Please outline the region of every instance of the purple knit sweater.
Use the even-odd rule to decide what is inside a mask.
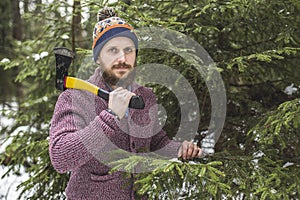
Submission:
[[[121,149],[132,154],[146,153],[159,150],[167,145],[167,150],[163,149],[163,153],[176,157],[178,148],[180,144],[170,140],[165,133],[158,125],[156,103],[155,96],[150,89],[138,85],[134,83],[131,90],[136,94],[142,96],[145,102],[145,108],[141,110],[135,109],[130,109],[127,117],[119,121],[112,115],[106,111],[108,102],[88,92],[70,89],[66,90],[60,95],[56,104],[51,124],[50,133],[50,145],[49,149],[51,161],[55,169],[60,173],[71,171],[70,179],[66,191],[67,198],[70,200],[79,199],[95,200],[104,199],[120,200],[135,199],[133,184],[133,176],[125,178],[122,172],[109,173],[110,167],[107,163],[111,160],[116,160],[120,154],[113,154],[114,150]],[[95,73],[88,81],[102,88],[107,89],[100,75],[100,70],[96,69]]]

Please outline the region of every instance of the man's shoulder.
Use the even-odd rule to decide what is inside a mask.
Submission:
[[[72,103],[72,104],[75,102],[79,104],[85,104],[89,102],[90,100],[94,100],[94,98],[90,98],[94,96],[95,95],[89,92],[84,90],[72,89],[67,89],[65,90],[59,94],[57,101],[57,102]]]

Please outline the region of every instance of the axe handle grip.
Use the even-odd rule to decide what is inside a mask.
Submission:
[[[98,94],[98,87],[88,82],[77,78],[66,76],[64,80],[64,87],[67,88],[71,88],[75,89],[84,90],[88,91],[96,95]]]
[[[88,91],[106,100],[110,99],[109,98],[109,92],[100,88],[95,85],[81,79],[80,79],[73,77],[65,76],[64,83],[64,88],[71,88],[75,89],[84,90]],[[143,109],[145,106],[144,102],[141,96],[133,96],[130,101],[129,103],[129,107],[137,109]]]

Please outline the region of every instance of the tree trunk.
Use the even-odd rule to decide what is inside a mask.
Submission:
[[[23,29],[21,16],[20,11],[20,7],[19,5],[20,1],[18,0],[13,0],[12,3],[12,11],[13,29],[12,31],[13,39],[20,41],[23,39]]]
[[[82,40],[81,17],[81,4],[80,0],[74,0],[73,9],[72,26],[72,50],[75,51],[76,46],[82,47]]]
[[[23,25],[20,12],[20,8],[19,3],[20,5],[20,0],[13,0],[12,3],[12,28],[13,26],[12,35],[13,39],[18,41],[22,41],[23,39]],[[18,82],[15,83],[16,89],[16,98],[19,105],[20,100],[23,96],[22,85],[22,83]],[[14,70],[13,74],[15,74],[14,77],[18,74],[19,70],[18,68],[14,68]]]

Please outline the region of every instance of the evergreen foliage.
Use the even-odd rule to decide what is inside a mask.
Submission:
[[[300,66],[300,0],[235,0],[231,1],[217,0],[185,0],[171,1],[159,0],[153,1],[120,1],[112,5],[119,7],[119,15],[137,27],[160,27],[178,31],[192,38],[206,49],[220,70],[227,91],[227,118],[222,134],[216,146],[215,156],[188,162],[168,161],[156,159],[149,163],[155,170],[139,175],[135,186],[139,188],[139,194],[147,193],[153,199],[219,199],[223,198],[242,199],[298,199],[300,195],[300,114]],[[1,59],[8,56],[11,62],[0,63],[4,70],[17,69],[18,73],[14,80],[22,84],[23,96],[19,101],[18,109],[3,110],[2,114],[14,120],[11,127],[1,127],[0,136],[12,141],[0,155],[0,163],[8,167],[9,171],[18,173],[22,166],[31,177],[19,186],[22,198],[33,199],[65,199],[63,192],[68,180],[68,174],[58,174],[51,165],[48,153],[49,127],[55,103],[59,94],[55,87],[55,64],[53,48],[57,46],[63,46],[76,50],[76,58],[71,67],[71,75],[88,76],[94,67],[90,58],[93,27],[98,6],[105,5],[107,1],[83,0],[76,0],[76,12],[69,12],[73,5],[69,5],[66,1],[54,0],[53,3],[36,4],[32,1],[28,1],[30,10],[25,3],[21,17],[25,25],[23,41],[16,41],[6,34],[12,35],[12,19],[2,18],[0,30],[9,31],[1,35],[1,49],[10,49],[9,52],[1,51]],[[196,72],[192,64],[186,62],[179,56],[172,53],[150,49],[143,49],[139,54],[138,64],[151,63],[158,63],[173,67],[189,80],[198,98],[201,115],[199,126],[199,131],[207,129],[210,119],[210,98],[204,80]],[[150,85],[158,96],[158,102],[162,104],[168,113],[168,118],[164,128],[171,135],[176,132],[181,115],[176,98],[172,91],[158,85]],[[116,168],[125,166],[129,161],[133,164],[126,169],[131,170],[139,160],[143,162],[142,157],[132,157],[116,162]],[[74,27],[74,20],[78,14],[87,17]],[[1,1],[1,8],[11,6],[10,1]],[[286,87],[291,85],[294,92],[285,92]],[[1,84],[4,77],[1,71]]]

